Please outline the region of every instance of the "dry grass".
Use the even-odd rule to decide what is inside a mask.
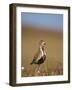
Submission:
[[[20,66],[24,67],[24,71],[23,69],[21,74],[22,76],[22,77],[37,76],[42,76],[57,75],[62,75],[63,73],[63,36],[62,32],[53,32],[49,30],[49,31],[40,30],[36,30],[36,28],[27,27],[23,27],[22,30],[22,65]],[[38,42],[42,39],[46,42],[46,53],[47,53],[46,57],[47,55],[46,60],[40,67],[40,70],[37,70],[38,66],[36,65],[30,65],[31,61],[32,62],[34,55],[37,51],[38,46]]]
[[[57,63],[59,64],[54,68],[51,68],[45,69],[44,65],[41,65],[40,67],[37,65],[31,65],[27,66],[27,69],[26,67],[23,71],[22,69],[22,76],[28,77],[35,76],[45,76],[58,75],[63,75],[63,68],[61,63]]]

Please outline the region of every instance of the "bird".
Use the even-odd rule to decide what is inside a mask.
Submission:
[[[45,50],[46,42],[44,40],[40,40],[39,45],[39,47],[37,52],[34,56],[32,62],[29,64],[33,65],[31,64],[37,64],[39,66],[45,62],[46,58],[46,54]]]

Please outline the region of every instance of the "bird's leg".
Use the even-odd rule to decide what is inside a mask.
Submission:
[[[40,73],[40,65],[38,65],[38,69],[37,72]]]
[[[39,76],[40,74],[40,65],[37,65],[35,71],[35,76]]]
[[[40,65],[38,65],[38,71],[40,71]]]
[[[39,71],[38,70],[38,65],[36,65],[35,72]]]

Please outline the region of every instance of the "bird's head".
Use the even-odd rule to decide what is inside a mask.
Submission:
[[[40,40],[39,44],[41,48],[43,48],[44,49],[46,45],[46,42],[44,40]]]

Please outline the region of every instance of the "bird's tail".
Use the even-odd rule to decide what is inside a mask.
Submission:
[[[31,62],[30,64],[32,65],[33,64],[37,64],[37,62]]]
[[[35,63],[35,59],[34,58],[30,64],[31,64],[31,65]]]
[[[29,63],[32,65],[33,63],[34,62]]]

